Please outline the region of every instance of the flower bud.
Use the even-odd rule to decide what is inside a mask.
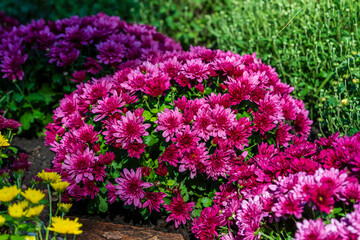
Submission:
[[[346,99],[342,99],[341,102],[341,103],[343,106],[347,106],[349,103],[348,99],[344,98]]]

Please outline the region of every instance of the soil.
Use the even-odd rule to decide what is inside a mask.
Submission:
[[[126,209],[122,205],[116,204],[109,205],[109,209],[106,213],[94,214],[87,214],[87,203],[83,201],[73,203],[73,206],[67,215],[75,217],[119,224],[129,225],[137,227],[141,227],[166,233],[177,233],[182,235],[185,240],[192,240],[196,238],[191,233],[191,225],[181,226],[176,230],[173,223],[166,223],[166,217],[153,215],[150,219],[144,221],[139,213]],[[44,138],[35,138],[31,139],[15,137],[12,142],[12,146],[16,147],[21,151],[27,153],[31,162],[31,166],[28,172],[26,172],[23,184],[30,187],[30,182],[31,176],[37,175],[37,173],[47,168],[51,168],[51,162],[55,155],[50,149],[49,147],[44,145]]]

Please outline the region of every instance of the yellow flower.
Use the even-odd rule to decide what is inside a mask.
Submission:
[[[25,209],[29,206],[29,202],[25,200],[17,203],[23,208],[21,209]]]
[[[9,142],[8,141],[1,133],[0,131],[0,147],[5,147],[10,146]]]
[[[41,178],[43,181],[48,182],[56,182],[61,181],[61,177],[58,173],[54,172],[45,172],[43,169],[42,172],[37,174],[37,176]]]
[[[25,236],[24,240],[36,240],[36,237],[34,236]]]
[[[59,204],[58,202],[58,208],[59,208],[61,212],[68,212],[72,206],[72,204],[70,203],[63,203]]]
[[[15,218],[19,218],[23,216],[24,214],[24,212],[21,206],[19,205],[21,204],[14,204],[8,207],[8,212],[11,217]]]
[[[345,106],[349,104],[349,103],[348,99],[342,99],[341,102],[342,105]]]
[[[33,204],[36,204],[45,197],[45,194],[40,191],[40,190],[28,188],[24,193],[21,193],[21,195]]]
[[[69,183],[65,181],[63,182],[59,182],[51,183],[51,185],[54,189],[56,192],[61,193],[65,191],[65,190],[69,185]]]
[[[38,206],[30,208],[28,210],[26,214],[26,217],[31,217],[40,215],[40,214],[43,210],[44,209],[44,205],[38,205]]]
[[[4,225],[6,220],[1,214],[0,217],[0,227]]]
[[[21,190],[16,187],[18,186],[13,185],[15,186],[7,187],[3,187],[0,191],[0,201],[3,202],[8,202],[14,199],[21,191]]]
[[[84,231],[80,230],[80,227],[82,227],[82,224],[78,222],[78,218],[74,219],[76,220],[64,219],[60,217],[53,217],[52,220],[52,227],[48,227],[49,230],[62,234],[72,234],[77,235],[82,233]]]

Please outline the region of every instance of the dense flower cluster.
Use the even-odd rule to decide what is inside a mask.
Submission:
[[[22,67],[33,50],[37,51],[41,55],[45,54],[48,59],[49,63],[55,63],[59,67],[65,67],[75,62],[79,57],[82,62],[83,69],[78,69],[74,72],[72,80],[76,82],[80,82],[84,80],[87,73],[94,74],[99,73],[102,69],[102,64],[115,68],[122,68],[128,66],[135,66],[145,59],[156,57],[160,52],[177,50],[181,49],[179,44],[175,42],[171,39],[159,33],[151,26],[127,23],[118,17],[112,17],[102,13],[87,17],[81,17],[73,16],[69,18],[57,20],[53,22],[40,19],[25,25],[18,25],[17,22],[5,16],[2,12],[0,15],[0,22],[3,26],[0,29],[0,35],[2,40],[0,44],[0,66],[3,77],[12,80],[21,79],[25,76]]]
[[[190,176],[189,181],[197,177],[210,182],[215,179],[219,183],[232,179],[244,179],[255,170],[247,167],[244,161],[250,159],[256,152],[254,146],[264,142],[256,156],[262,161],[257,170],[263,169],[261,176],[265,182],[287,170],[286,166],[291,165],[290,157],[299,153],[296,147],[290,148],[287,160],[285,155],[274,156],[294,141],[301,142],[309,134],[311,122],[302,102],[290,96],[292,88],[280,81],[275,70],[261,62],[255,54],[242,56],[230,52],[194,47],[188,52],[170,52],[132,68],[128,67],[122,69],[113,75],[79,84],[77,90],[60,101],[60,105],[54,112],[54,122],[47,125],[46,142],[56,154],[53,164],[54,171],[58,172],[70,185],[67,189],[70,196],[76,199],[93,198],[106,192],[110,204],[120,198],[126,204],[157,211],[161,210],[161,204],[171,213],[167,220],[173,220],[177,226],[190,218],[189,213],[195,205],[184,198],[196,202],[196,196],[187,197],[183,190],[188,184],[177,179],[181,176]],[[294,169],[302,164],[306,167],[313,167],[299,159]],[[169,185],[165,178],[179,184],[179,186]],[[248,180],[254,182],[255,174]],[[284,165],[276,164],[285,161]]]
[[[358,171],[358,166],[360,159],[360,133],[350,137],[341,138],[336,134],[327,139],[321,139],[313,143],[305,141],[295,143],[283,151],[274,153],[274,146],[263,148],[263,144],[259,146],[259,153],[247,162],[246,166],[239,170],[236,177],[220,187],[221,191],[216,193],[213,206],[203,210],[200,217],[194,221],[192,229],[196,236],[201,239],[209,239],[220,234],[217,231],[220,226],[228,227],[233,234],[224,235],[223,239],[239,239],[230,237],[234,235],[247,239],[260,239],[261,235],[259,231],[265,224],[269,225],[275,222],[280,223],[290,218],[298,220],[296,239],[357,239],[360,235],[360,229],[356,227],[359,216],[359,206],[355,205],[355,211],[339,221],[332,217],[336,213],[341,212],[341,208],[346,208],[351,211],[353,204],[360,202],[360,185]],[[265,158],[269,158],[273,160],[264,164],[270,168],[274,166],[286,166],[282,172],[276,168],[270,170],[261,166]],[[331,219],[331,223],[326,225],[323,221]]]

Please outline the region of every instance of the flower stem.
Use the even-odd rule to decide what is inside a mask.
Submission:
[[[51,195],[50,184],[48,183],[47,185],[49,197],[49,223],[47,228],[46,229],[46,240],[48,240],[49,235],[49,231],[48,227],[52,226],[51,225],[52,213],[52,200]]]

